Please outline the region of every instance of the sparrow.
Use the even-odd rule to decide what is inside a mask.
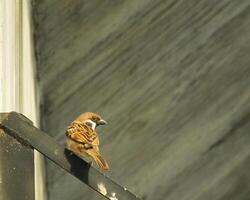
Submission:
[[[96,128],[100,125],[106,125],[107,123],[106,121],[101,118],[98,114],[91,112],[85,112],[76,118],[73,122],[68,125],[66,132],[66,140],[68,149],[72,151],[74,153],[79,156],[91,157],[102,170],[108,170],[109,168],[108,164],[105,160],[101,155],[99,151],[99,144],[100,144],[98,135],[96,131]]]

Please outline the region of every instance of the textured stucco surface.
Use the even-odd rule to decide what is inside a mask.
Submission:
[[[108,0],[72,0],[34,0],[34,18],[36,53],[39,77],[43,94],[43,128],[59,142],[64,144],[64,131],[68,123],[83,111],[94,111],[100,113],[110,124],[99,129],[103,154],[110,163],[111,169],[108,175],[135,193],[147,199],[164,200],[248,200],[250,196],[250,48],[250,0],[223,0],[219,1],[201,0],[179,1],[173,0],[114,1]],[[47,167],[49,196],[51,200],[59,199],[63,200],[102,199],[97,195],[48,161]]]

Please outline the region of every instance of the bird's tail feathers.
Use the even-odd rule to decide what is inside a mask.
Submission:
[[[109,168],[108,164],[105,160],[100,154],[97,154],[93,155],[93,157],[97,165],[103,170],[109,170]]]

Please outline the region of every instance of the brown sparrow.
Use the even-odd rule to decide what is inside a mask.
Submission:
[[[107,122],[101,118],[98,114],[90,112],[85,112],[79,116],[67,127],[66,136],[67,145],[69,149],[77,155],[81,157],[81,156],[92,157],[95,161],[98,166],[103,170],[107,170],[110,168],[109,167],[107,163],[102,157],[99,151],[99,139],[96,131],[95,130],[97,126],[107,124]]]

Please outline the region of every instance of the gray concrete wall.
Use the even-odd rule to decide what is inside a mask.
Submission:
[[[65,128],[79,113],[86,111],[94,111],[100,113],[110,124],[106,127],[100,128],[101,150],[110,164],[111,170],[108,175],[137,194],[147,199],[164,200],[249,200],[250,194],[250,72],[250,0],[223,0],[219,1],[201,0],[179,1],[173,0],[114,1],[108,0],[76,0],[72,1],[64,0],[34,0],[35,38],[39,77],[43,94],[43,128],[58,141],[63,144]],[[99,196],[48,161],[47,167],[49,196],[51,200],[102,199]]]

